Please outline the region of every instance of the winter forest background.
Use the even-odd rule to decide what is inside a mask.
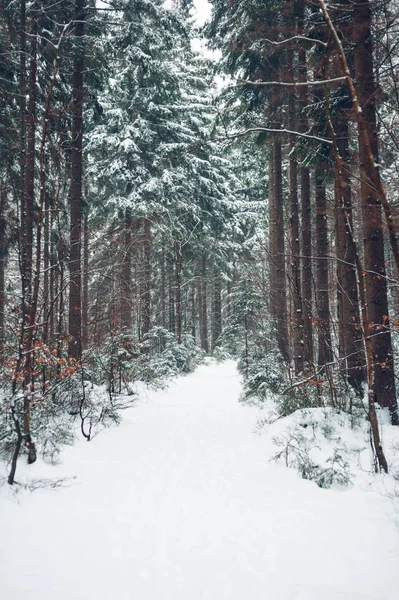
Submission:
[[[134,401],[131,384],[141,381],[157,386],[175,374],[189,372],[206,356],[236,359],[244,382],[244,401],[262,402],[273,395],[282,417],[304,408],[325,407],[354,416],[370,427],[374,469],[388,471],[390,458],[380,440],[379,416],[386,414],[392,425],[398,425],[397,394],[399,307],[398,185],[399,181],[399,96],[398,3],[394,0],[337,0],[333,5],[321,1],[212,0],[209,21],[198,30],[191,0],[111,0],[101,3],[90,0],[1,0],[0,39],[0,383],[0,455],[9,466],[8,483],[14,482],[18,459],[34,463],[38,455],[54,461],[63,445],[73,442],[77,423],[88,441],[103,427],[120,420],[120,411]],[[209,51],[196,51],[200,38]]]

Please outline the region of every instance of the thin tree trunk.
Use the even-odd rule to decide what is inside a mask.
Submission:
[[[5,340],[5,302],[6,298],[5,293],[5,268],[7,248],[6,229],[5,208],[6,210],[6,192],[5,187],[1,184],[0,197],[0,357],[3,357],[3,348]]]
[[[195,285],[191,286],[190,296],[191,302],[191,334],[194,340],[195,342],[196,340],[196,327],[197,315],[196,306],[195,289]]]
[[[166,298],[167,298],[166,281],[166,266],[165,261],[166,263],[165,250],[165,239],[163,234],[162,236],[161,261],[161,281],[160,300],[161,308],[160,306],[161,314],[161,324],[164,329],[166,329],[167,323]]]
[[[57,246],[54,213],[55,207],[52,203],[52,208],[50,222],[50,227],[51,231],[50,238],[50,263],[49,300],[50,304],[49,319],[49,341],[52,345],[54,341],[55,335],[55,320],[58,313],[58,304],[59,300],[58,295],[58,271],[59,273],[57,254]]]
[[[44,341],[48,340],[50,301],[50,196],[46,193],[45,197],[44,223],[43,257],[43,314],[44,318],[43,335]]]
[[[290,216],[290,256],[291,272],[290,283],[292,303],[292,325],[293,353],[295,373],[298,375],[303,371],[304,361],[303,351],[304,347],[303,334],[303,315],[300,274],[300,256],[299,223],[298,180],[298,165],[296,160],[292,155],[296,142],[295,136],[290,136],[289,141],[289,194]],[[296,100],[294,88],[290,88],[289,97],[289,108],[288,112],[289,120],[289,129],[295,130],[297,122]],[[287,62],[288,80],[294,82],[293,50],[287,50]]]
[[[208,333],[208,328],[207,321],[208,317],[207,310],[207,285],[206,281],[207,267],[207,262],[204,253],[199,264],[198,289],[198,300],[199,320],[200,340],[201,348],[207,353],[209,352]]]
[[[76,0],[74,13],[75,27],[74,31],[75,45],[74,69],[72,77],[72,132],[71,165],[70,216],[70,260],[69,264],[70,276],[69,305],[69,334],[71,338],[69,343],[68,352],[69,356],[79,362],[82,351],[82,288],[81,265],[81,243],[83,156],[82,152],[83,134],[83,81],[84,59],[84,45],[83,40],[85,19],[84,0]]]
[[[315,176],[316,220],[316,253],[317,257],[316,270],[316,298],[318,322],[317,333],[318,331],[318,364],[321,368],[332,361],[332,352],[330,322],[329,289],[328,256],[328,242],[327,209],[326,194],[324,178],[325,174],[325,167],[322,165],[316,167]]]
[[[176,335],[178,344],[181,344],[182,340],[182,308],[181,285],[182,259],[181,243],[177,241],[175,244],[175,289],[176,311]]]
[[[173,270],[174,262],[171,257],[168,257],[167,263],[168,269],[168,310],[169,316],[168,321],[169,327],[169,331],[174,334],[176,333],[176,324],[175,301],[175,292]]]
[[[303,324],[304,360],[305,368],[309,369],[314,362],[313,335],[313,328],[312,323],[313,313],[312,290],[312,260],[311,262],[312,248],[310,174],[309,168],[303,166],[300,171],[301,189],[301,212],[302,232],[301,245],[303,258],[302,261],[301,284],[303,311]],[[303,85],[299,89],[299,110],[300,114],[299,123],[300,131],[305,132],[308,130],[308,119],[306,113],[306,109],[309,104],[308,90],[307,86]],[[303,83],[307,81],[308,77],[306,50],[302,47],[298,53],[298,80]],[[301,0],[298,4],[298,29],[299,35],[304,31],[304,2]]]
[[[89,213],[87,205],[86,205],[84,217],[84,233],[83,256],[83,284],[82,307],[82,349],[86,351],[89,341],[89,322],[88,324],[89,314],[89,232],[88,221]]]
[[[222,333],[222,291],[221,278],[219,272],[214,268],[213,283],[213,299],[212,322],[212,353],[213,353],[220,337]]]
[[[28,452],[28,463],[36,462],[36,449],[31,436],[31,408],[33,385],[33,332],[35,317],[33,306],[32,287],[34,209],[35,201],[35,180],[36,170],[35,166],[36,134],[37,77],[37,24],[36,3],[33,3],[32,9],[30,40],[29,90],[27,122],[26,184],[25,208],[25,225],[23,251],[23,276],[25,285],[23,319],[23,361],[24,419],[23,430],[24,442]],[[40,252],[39,245],[36,252]]]
[[[150,284],[151,286],[150,277],[150,223],[148,219],[143,219],[142,228],[142,256],[143,266],[141,282],[140,299],[140,304],[141,308],[140,313],[140,321],[141,325],[140,330],[140,340],[150,331]]]
[[[277,343],[281,354],[285,362],[289,362],[290,356],[288,345],[288,325],[287,302],[285,258],[285,238],[284,215],[283,185],[282,176],[282,157],[281,138],[279,134],[273,134],[274,190],[273,198],[274,200],[274,207],[273,214],[275,217],[274,225],[275,229],[275,245],[272,262],[273,262],[273,276],[271,279],[271,294],[270,298],[276,318],[275,322]]]
[[[132,227],[133,223],[131,207],[126,207],[124,214],[124,245],[123,252],[121,296],[121,317],[122,327],[127,334],[131,334],[133,326],[132,309],[132,260],[133,256],[132,233]]]

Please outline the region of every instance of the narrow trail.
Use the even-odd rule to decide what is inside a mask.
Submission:
[[[40,490],[32,494],[1,496],[0,535],[0,596],[1,600],[259,600],[395,600],[391,590],[399,589],[399,538],[394,526],[384,512],[383,502],[371,494],[320,490],[315,484],[299,479],[295,472],[267,461],[264,438],[254,434],[256,410],[239,404],[240,381],[232,363],[200,367],[195,373],[177,381],[167,391],[149,393],[148,398],[125,413],[122,425],[104,433],[89,444],[82,442],[64,451],[62,473],[78,477],[70,487],[54,491]]]

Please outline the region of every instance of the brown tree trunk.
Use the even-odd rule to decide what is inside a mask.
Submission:
[[[197,317],[196,300],[195,287],[196,286],[192,285],[190,291],[190,303],[191,311],[190,309],[191,317],[191,334],[195,342],[196,340],[196,329]]]
[[[291,135],[289,139],[289,195],[290,217],[290,263],[291,267],[290,278],[290,283],[292,303],[292,333],[294,366],[296,375],[302,373],[304,364],[304,355],[303,357],[304,344],[303,337],[304,333],[300,273],[300,256],[299,223],[298,180],[298,165],[296,160],[292,155],[296,141],[295,136]],[[289,121],[289,130],[295,131],[297,124],[296,98],[294,88],[290,88],[288,113]],[[287,65],[288,81],[294,82],[293,50],[287,50]]]
[[[83,40],[85,19],[84,0],[75,0],[74,19],[75,23],[74,34],[75,41],[74,58],[74,69],[72,77],[72,131],[70,209],[70,256],[69,263],[70,279],[69,302],[69,330],[70,340],[68,348],[68,355],[79,362],[82,351],[82,311],[81,243],[83,156],[82,152],[83,132],[83,96],[84,44]]]
[[[316,299],[318,323],[317,329],[318,337],[318,364],[321,368],[332,361],[332,354],[330,320],[329,290],[328,255],[328,237],[326,193],[324,180],[325,172],[325,166],[317,166],[315,173],[316,225],[316,253],[317,257],[316,268]]]
[[[175,289],[174,285],[173,264],[174,262],[171,257],[168,256],[167,264],[168,270],[168,310],[169,316],[168,321],[169,327],[169,331],[174,334],[176,333],[176,324],[175,301]]]
[[[151,286],[150,277],[150,223],[148,219],[143,219],[142,228],[142,271],[140,295],[140,340],[150,331],[150,308],[151,310],[150,301],[151,300],[150,293]]]
[[[388,308],[383,226],[380,200],[374,188],[374,165],[369,165],[369,148],[367,148],[367,140],[361,130],[362,123],[359,123],[359,149],[363,224],[365,281],[368,316],[372,333],[372,345],[374,372],[374,401],[390,410],[392,424],[399,425],[397,405],[391,335]],[[363,123],[367,128],[368,139],[374,159],[378,161],[378,144],[375,99],[376,88],[374,82],[371,25],[371,7],[369,2],[353,2],[353,30],[355,74],[357,95],[362,111]]]
[[[82,349],[86,350],[89,343],[89,233],[88,220],[89,214],[88,207],[86,204],[84,216],[84,229],[83,233],[84,237],[83,250],[83,273],[82,286],[83,284],[82,295]]]
[[[28,452],[28,463],[36,462],[36,449],[32,439],[30,430],[33,383],[33,329],[35,325],[35,316],[33,312],[32,282],[33,264],[33,236],[35,201],[35,181],[36,169],[35,165],[36,135],[37,76],[37,24],[36,3],[33,3],[31,16],[29,76],[27,127],[26,178],[26,188],[24,212],[23,253],[23,276],[25,290],[23,294],[24,301],[23,316],[23,351],[24,355],[23,362],[24,416],[23,432],[24,436],[24,442]],[[39,246],[36,252],[40,252]]]
[[[207,353],[209,352],[208,331],[208,326],[207,321],[208,317],[207,304],[207,282],[206,278],[207,274],[207,262],[204,253],[199,264],[198,289],[198,300],[199,320],[200,340],[201,348]]]
[[[348,123],[343,115],[335,125],[339,153],[343,163],[342,167],[337,175],[342,181],[336,182],[335,191],[335,211],[336,227],[335,232],[337,263],[337,292],[339,339],[339,354],[341,369],[350,384],[356,391],[361,392],[363,385],[366,381],[366,362],[361,325],[358,290],[356,274],[356,256],[352,241],[351,231],[353,231],[352,201],[348,143],[349,137]]]
[[[6,301],[5,292],[5,268],[7,248],[6,229],[6,220],[5,216],[6,202],[6,192],[5,187],[1,184],[0,197],[0,361],[2,360],[3,354],[3,348],[5,340],[5,299]]]
[[[130,207],[126,208],[123,216],[124,226],[124,237],[123,241],[124,245],[123,252],[121,291],[121,319],[122,327],[126,333],[131,334],[133,326],[132,311],[132,256],[133,252],[132,237],[132,224],[133,226],[132,213]]]
[[[160,319],[162,327],[166,330],[167,320],[166,301],[167,297],[166,284],[166,270],[165,243],[165,239],[163,235],[162,236],[161,262],[161,280],[160,301],[161,319]]]
[[[182,340],[182,300],[181,285],[182,263],[182,254],[181,243],[177,241],[174,246],[175,254],[175,290],[176,312],[176,335],[178,344],[181,344]]]
[[[215,267],[213,278],[213,299],[212,322],[212,353],[214,352],[215,348],[220,337],[222,332],[222,291],[221,278],[219,273]]]
[[[281,138],[279,134],[273,134],[274,189],[273,199],[275,204],[273,212],[275,219],[274,223],[275,231],[275,246],[273,254],[273,275],[271,279],[271,305],[273,305],[273,312],[276,317],[275,323],[278,348],[285,362],[289,362],[290,358],[290,354],[288,344],[288,324],[287,301],[285,251],[284,203],[282,173],[282,157]]]
[[[312,248],[311,209],[311,197],[310,172],[308,167],[302,166],[300,170],[301,210],[301,238],[300,243],[302,252],[301,289],[302,297],[303,319],[304,365],[307,370],[314,363],[313,332],[312,319],[313,319],[312,282],[312,260],[311,262]],[[302,85],[298,88],[299,98],[299,125],[300,131],[305,132],[308,130],[308,119],[306,113],[306,109],[309,104],[308,86]],[[308,81],[308,71],[306,50],[302,45],[298,53],[298,81],[302,83]],[[298,34],[304,34],[304,2],[300,0],[297,4],[298,26]]]
[[[45,208],[43,217],[44,221],[43,257],[43,313],[44,317],[43,336],[44,340],[48,340],[49,321],[50,303],[50,197],[48,193],[45,194]]]
[[[52,203],[52,208],[50,222],[50,227],[51,231],[50,238],[50,270],[49,293],[49,340],[51,344],[54,342],[55,334],[56,315],[58,314],[58,304],[59,300],[58,293],[58,276],[59,270],[57,254],[57,245],[55,227],[55,220],[54,215],[55,207]]]

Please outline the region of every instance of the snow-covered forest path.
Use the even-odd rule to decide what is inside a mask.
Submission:
[[[254,434],[257,410],[239,404],[240,382],[233,363],[200,367],[194,374],[180,379],[164,392],[150,392],[147,399],[125,413],[122,425],[105,432],[90,443],[81,442],[63,452],[62,474],[77,475],[77,479],[67,488],[16,494],[2,491],[0,522],[0,597],[4,600],[245,600],[395,600],[399,586],[399,535],[385,511],[384,501],[376,495],[351,491],[320,490],[313,482],[301,480],[293,470],[267,462],[265,438]]]

